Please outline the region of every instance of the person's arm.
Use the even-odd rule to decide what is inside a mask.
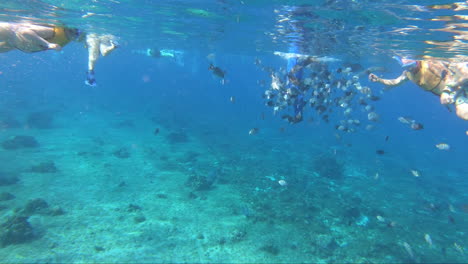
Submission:
[[[400,76],[394,79],[384,79],[380,78],[374,74],[373,73],[369,74],[369,80],[373,82],[377,82],[383,84],[387,86],[392,87],[400,85],[405,82],[408,81],[407,71],[404,71]]]
[[[57,44],[49,42],[40,36],[33,30],[26,28],[18,28],[15,33],[14,35],[16,39],[14,40],[15,44],[19,46],[21,50],[28,51],[27,45],[28,47],[29,43],[33,44],[31,45],[33,46],[42,47],[45,49],[61,50],[61,46]],[[26,47],[21,47],[24,46]]]

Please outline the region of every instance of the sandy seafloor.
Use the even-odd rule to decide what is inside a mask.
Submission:
[[[80,262],[230,262],[237,263],[296,262],[336,263],[467,262],[467,256],[455,250],[453,242],[466,246],[466,213],[461,210],[462,201],[453,200],[461,194],[455,188],[449,192],[443,186],[437,189],[425,188],[419,179],[406,175],[391,180],[390,172],[375,178],[374,164],[357,163],[358,158],[347,157],[344,179],[332,181],[319,175],[307,161],[324,150],[321,145],[296,152],[289,149],[288,156],[296,162],[284,158],[268,141],[231,131],[225,132],[188,128],[189,132],[151,118],[102,110],[84,112],[63,110],[54,113],[54,127],[50,129],[27,128],[24,123],[27,113],[15,116],[23,126],[19,128],[8,128],[1,131],[2,141],[14,135],[33,135],[40,144],[40,148],[26,148],[0,151],[3,172],[18,172],[19,183],[0,187],[0,192],[8,192],[14,195],[14,199],[0,202],[2,223],[32,199],[43,198],[51,208],[61,207],[65,214],[53,216],[46,212],[32,213],[28,219],[35,232],[35,238],[25,243],[6,245],[0,249],[0,262],[7,263],[57,262],[61,263]],[[190,176],[208,174],[218,167],[216,182],[206,190],[196,190],[186,182]],[[28,168],[43,161],[53,161],[59,171],[53,173],[34,173]],[[188,137],[178,142],[170,142],[167,135],[173,132],[182,133]],[[112,154],[123,146],[130,152],[130,158],[119,158]],[[288,173],[297,176],[287,178],[289,185],[283,188],[276,181]],[[410,244],[415,256],[409,256],[404,247],[405,242]],[[431,235],[434,244],[430,247],[424,239],[426,233]],[[454,205],[456,212],[448,210],[449,203]],[[450,215],[457,220],[453,223],[447,220]],[[376,215],[382,215],[384,222],[377,220]],[[152,133],[156,127],[160,128],[159,134]]]

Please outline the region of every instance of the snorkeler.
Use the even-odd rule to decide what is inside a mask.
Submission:
[[[184,66],[184,63],[183,58],[184,52],[179,50],[167,49],[147,48],[148,49],[138,50],[133,50],[132,53],[134,53],[144,55],[150,57],[157,58],[161,58],[163,57],[175,60],[178,65],[183,66]]]
[[[60,50],[71,41],[82,41],[85,35],[78,29],[61,26],[45,24],[19,23],[0,22],[0,52],[7,52],[16,49],[29,53],[50,50]],[[99,55],[105,56],[117,47],[115,37],[111,35],[98,35],[94,33],[86,34],[86,42],[89,54],[88,59],[88,67],[87,78],[85,83],[92,86],[96,85],[94,74],[94,67]]]
[[[290,93],[294,98],[293,104],[294,116],[290,116],[288,115],[284,116],[290,123],[295,124],[301,122],[303,119],[303,109],[307,102],[304,100],[304,96],[300,88],[303,73],[304,65],[304,59],[299,58],[299,56],[292,56],[287,59],[287,71],[288,75],[286,83],[286,87],[289,88]],[[300,49],[299,44],[304,39],[303,33],[304,29],[302,25],[298,21],[294,20],[290,20],[288,24],[291,30],[290,35],[292,40],[289,49],[289,53],[296,54],[300,54]],[[298,9],[297,7],[285,7],[288,14],[292,16]]]
[[[372,73],[369,76],[369,80],[373,82],[378,82],[391,87],[397,86],[409,80],[413,82],[424,90],[439,96],[441,104],[445,105],[454,104],[457,116],[464,120],[468,120],[468,67],[467,63],[452,63],[440,60],[414,60],[396,57],[393,57],[398,60],[402,67],[405,69],[401,75],[394,79],[382,79]]]
[[[85,82],[87,85],[94,86],[96,85],[96,82],[94,74],[94,70],[96,62],[100,55],[102,56],[106,56],[111,53],[114,49],[118,47],[117,40],[116,42],[116,37],[110,34],[99,35],[95,33],[91,33],[86,35],[86,45],[88,49],[88,65],[87,78]]]
[[[7,52],[16,49],[20,50],[24,52],[30,53],[48,50],[60,50],[71,41],[78,39],[80,32],[78,29],[60,26],[44,24],[39,25],[28,23],[16,23],[0,22],[0,52]]]

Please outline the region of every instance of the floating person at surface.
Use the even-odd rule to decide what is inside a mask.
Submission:
[[[79,29],[67,27],[59,25],[26,23],[0,22],[0,52],[7,52],[16,49],[25,52],[30,53],[49,50],[55,50],[59,51],[71,41],[82,41],[85,36]],[[106,55],[111,51],[117,47],[114,37],[109,37],[112,35],[99,35],[92,33],[86,35],[86,39],[89,54],[88,61],[88,74],[86,83],[90,85],[95,85],[94,74],[94,66],[99,55],[99,51],[102,55]]]
[[[148,49],[138,50],[134,50],[131,52],[138,54],[144,55],[149,57],[158,58],[163,58],[163,57],[175,60],[176,63],[181,66],[184,66],[184,61],[183,59],[184,55],[184,51],[169,49],[168,49],[146,48]]]
[[[7,52],[16,49],[25,52],[30,53],[48,50],[60,50],[71,41],[78,39],[81,33],[78,29],[55,25],[23,23],[18,23],[0,22],[0,52]]]
[[[382,79],[372,73],[368,75],[371,82],[378,82],[391,87],[400,85],[406,81],[410,80],[423,89],[434,94],[439,96],[441,104],[445,105],[454,104],[457,116],[468,121],[468,67],[467,63],[450,62],[439,60],[418,60],[402,59],[395,57],[405,69],[401,75],[394,79]]]
[[[372,94],[371,89],[360,84],[359,79],[361,75],[358,71],[366,72],[365,68],[357,63],[341,63],[341,60],[327,55],[331,50],[338,47],[334,42],[326,41],[335,28],[336,20],[321,19],[321,23],[325,26],[323,30],[316,31],[307,27],[306,17],[313,19],[317,17],[314,6],[300,5],[302,6],[284,6],[274,12],[278,14],[278,37],[284,38],[288,45],[287,52],[274,51],[274,54],[286,59],[287,66],[285,70],[262,66],[260,61],[256,59],[255,64],[271,76],[271,85],[265,91],[263,96],[266,101],[266,105],[273,108],[274,114],[282,112],[281,118],[292,124],[297,124],[305,119],[304,115],[309,107],[313,110],[312,114],[317,114],[324,123],[336,122],[335,118],[339,116],[342,108],[344,110],[341,114],[345,119],[339,121],[335,128],[340,131],[347,132],[354,132],[361,124],[360,120],[353,118],[355,108],[364,108],[368,115],[368,121],[378,122],[378,116],[368,101],[376,101],[380,98]],[[312,123],[312,116],[306,119]]]
[[[283,6],[282,11],[279,17],[282,22],[284,21],[287,29],[287,37],[291,40],[289,43],[287,60],[287,69],[286,67],[287,76],[285,84],[281,83],[276,75],[272,73],[272,85],[277,86],[276,90],[284,90],[281,95],[285,101],[289,101],[288,105],[292,105],[293,109],[293,115],[286,114],[281,117],[292,124],[300,123],[303,119],[303,110],[306,103],[304,96],[302,84],[303,72],[304,67],[311,63],[305,61],[308,61],[308,56],[301,55],[306,51],[302,45],[305,41],[305,29],[302,21],[295,19],[296,13],[307,13],[299,7],[293,6]]]

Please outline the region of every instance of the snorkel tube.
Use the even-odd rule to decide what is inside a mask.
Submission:
[[[400,58],[402,57],[396,55],[392,57],[393,59],[397,60],[397,61],[400,65],[402,67],[406,69],[410,69],[416,66],[417,66],[417,61],[415,60],[404,58]]]

